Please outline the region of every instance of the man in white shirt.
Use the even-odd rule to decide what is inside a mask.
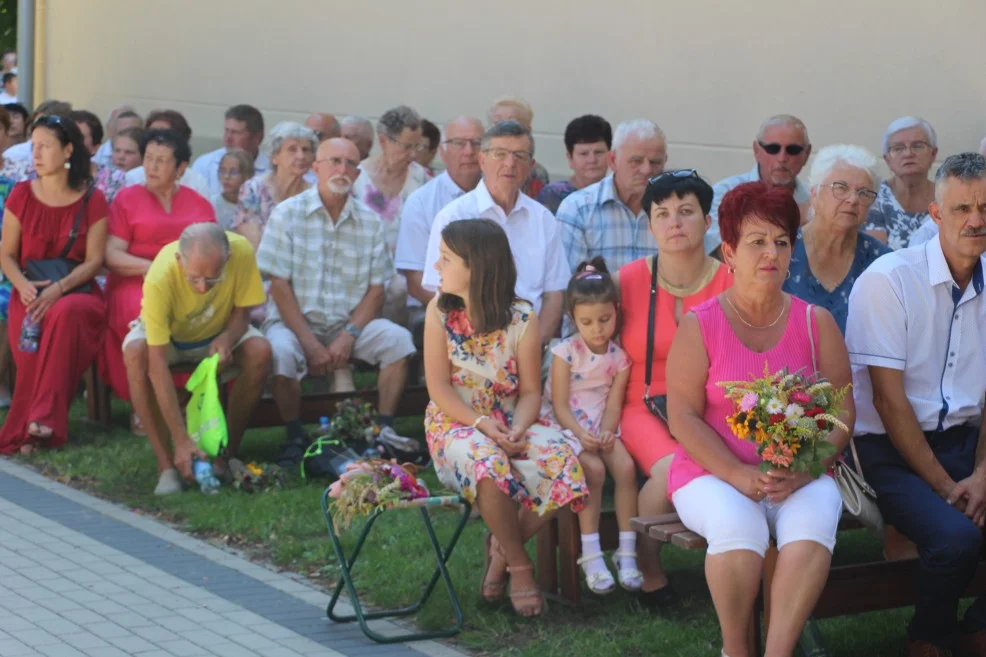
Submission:
[[[452,201],[475,189],[482,176],[479,164],[479,152],[484,130],[479,118],[460,116],[448,122],[443,128],[439,151],[446,170],[412,193],[405,202],[402,210],[395,259],[395,267],[407,279],[408,305],[411,309],[409,325],[412,329],[423,320],[425,306],[434,295],[433,291],[425,289],[422,284],[428,245],[432,225],[440,211]]]
[[[438,257],[442,229],[453,220],[487,218],[498,222],[506,232],[517,268],[516,296],[531,302],[540,319],[541,343],[546,344],[555,336],[560,326],[564,292],[567,287],[571,273],[562,248],[557,221],[546,208],[520,191],[529,176],[534,153],[534,141],[529,131],[518,122],[510,120],[491,125],[483,137],[478,162],[484,178],[474,190],[453,201],[438,214],[431,229],[423,271],[422,286],[432,290],[438,289],[439,277],[435,268]]]
[[[986,302],[983,292],[986,243],[986,158],[973,152],[948,157],[936,174],[935,200],[928,209],[940,231],[937,239],[881,256],[857,280],[850,295],[846,339],[853,370],[856,409],[855,442],[864,476],[877,493],[877,502],[885,520],[917,545],[920,559],[915,612],[909,626],[909,655],[940,655],[957,635],[955,647],[960,654],[986,655],[986,599],[979,599],[969,608],[961,625],[957,621],[958,600],[977,569],[986,521],[986,464],[976,459],[976,451],[986,440],[986,423],[980,429],[986,395]]]
[[[802,217],[806,216],[810,191],[796,178],[810,157],[811,147],[806,128],[802,121],[796,117],[782,114],[770,117],[763,122],[753,143],[753,149],[756,165],[751,171],[735,175],[720,181],[713,186],[714,194],[711,212],[712,223],[705,237],[706,252],[711,253],[721,245],[718,221],[718,208],[724,194],[743,183],[761,181],[771,185],[791,188],[797,203],[802,207]]]
[[[146,127],[148,131],[158,129],[168,129],[175,130],[190,142],[192,133],[190,126],[184,116],[175,110],[166,109],[153,111],[147,116]],[[207,199],[210,198],[208,185],[207,181],[190,167],[186,167],[185,172],[178,182],[182,185],[188,187]],[[125,177],[126,186],[144,183],[146,179],[144,167],[140,166],[128,172]],[[142,144],[141,155],[144,156]]]
[[[223,139],[225,146],[200,156],[190,168],[207,182],[208,190],[207,199],[221,192],[222,187],[218,174],[219,163],[229,149],[244,150],[254,158],[254,173],[261,176],[270,170],[269,157],[259,149],[264,137],[264,120],[260,111],[255,107],[245,104],[231,106],[225,113]]]
[[[112,110],[106,126],[106,139],[101,145],[92,159],[99,165],[107,166],[112,165],[113,146],[112,142],[116,135],[122,131],[134,127],[143,127],[144,121],[131,105],[124,104],[116,107]]]

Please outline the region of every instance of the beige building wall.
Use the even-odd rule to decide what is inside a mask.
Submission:
[[[654,119],[669,136],[670,167],[696,167],[711,181],[752,167],[750,145],[761,118],[774,113],[793,113],[805,120],[815,147],[838,142],[859,143],[878,153],[886,124],[902,114],[925,116],[938,130],[941,154],[976,149],[986,130],[985,0],[792,0],[501,0],[496,3],[455,0],[396,1],[260,0],[40,0],[39,95],[69,100],[104,117],[113,105],[130,100],[142,111],[169,106],[187,114],[194,131],[193,149],[199,154],[219,143],[224,108],[234,103],[253,103],[264,112],[268,126],[318,110],[375,117],[390,106],[405,102],[438,124],[461,112],[483,116],[491,98],[508,93],[525,97],[534,107],[538,159],[557,177],[567,173],[561,136],[568,120],[582,113],[600,113],[613,123],[636,116]]]

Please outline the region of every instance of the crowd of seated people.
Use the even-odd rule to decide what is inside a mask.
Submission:
[[[422,356],[429,397],[424,433],[440,480],[478,505],[488,527],[482,593],[491,602],[507,595],[519,615],[536,616],[546,609],[523,544],[561,507],[579,512],[585,580],[592,591],[633,590],[644,608],[661,608],[676,598],[655,545],[636,541],[628,518],[676,511],[685,525],[708,541],[707,575],[722,632],[723,655],[745,655],[747,630],[769,539],[780,548],[766,649],[768,655],[790,655],[827,577],[842,503],[833,479],[758,468],[756,448],[735,438],[725,423],[729,401],[715,384],[772,368],[809,369],[855,389],[830,440],[840,453],[854,435],[861,465],[887,521],[916,544],[921,559],[917,603],[908,631],[909,655],[986,654],[986,600],[976,602],[958,619],[957,600],[974,572],[986,519],[986,467],[977,460],[986,391],[986,157],[974,152],[949,154],[935,172],[939,138],[928,121],[907,115],[889,123],[881,144],[890,179],[880,180],[877,157],[855,144],[813,147],[804,122],[786,113],[765,118],[752,141],[753,169],[713,183],[692,168],[667,169],[673,139],[650,119],[633,118],[614,125],[594,113],[574,117],[563,134],[570,175],[553,183],[535,157],[534,109],[520,97],[493,100],[485,119],[458,115],[439,127],[404,104],[382,111],[378,120],[317,112],[267,129],[259,109],[240,103],[223,113],[223,147],[193,158],[189,122],[174,108],[141,115],[129,104],[114,108],[105,127],[95,114],[52,99],[29,111],[15,102],[0,108],[0,208],[0,321],[0,407],[11,408],[0,428],[0,454],[28,453],[68,442],[68,408],[84,373],[93,363],[116,396],[132,403],[131,429],[149,439],[158,463],[157,495],[179,493],[199,450],[185,431],[170,367],[219,354],[223,380],[235,380],[228,408],[230,447],[216,469],[234,470],[251,411],[267,386],[285,426],[279,465],[296,467],[309,443],[301,422],[301,379],[329,376],[334,390],[351,390],[354,361],[376,368],[382,436],[393,443],[414,443],[394,430],[394,418],[415,354]],[[606,472],[614,477],[620,544],[610,570],[599,546],[599,496]],[[46,280],[33,273],[39,261],[70,263]],[[37,328],[32,349],[19,344],[23,326]]]

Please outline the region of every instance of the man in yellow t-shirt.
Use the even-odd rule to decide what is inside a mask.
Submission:
[[[157,457],[160,475],[155,494],[164,495],[182,491],[179,473],[187,479],[192,479],[192,456],[205,457],[187,433],[169,366],[184,363],[196,363],[213,354],[220,354],[220,367],[226,375],[239,372],[229,400],[227,458],[234,459],[251,413],[262,393],[270,367],[271,349],[265,337],[249,323],[249,308],[265,302],[265,294],[252,246],[244,237],[224,231],[217,223],[199,223],[186,227],[179,240],[164,247],[155,258],[144,279],[141,314],[122,343],[133,405]]]

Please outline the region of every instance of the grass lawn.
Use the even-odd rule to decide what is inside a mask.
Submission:
[[[194,490],[166,498],[153,497],[157,468],[146,440],[132,436],[126,428],[127,416],[123,406],[114,406],[114,427],[108,431],[83,420],[84,406],[78,402],[72,410],[72,442],[61,451],[36,454],[25,461],[52,478],[173,522],[191,533],[245,550],[254,557],[307,576],[316,583],[326,586],[334,582],[338,572],[319,504],[321,483],[291,483],[283,490],[255,495],[225,489],[217,496],[204,496]],[[458,647],[483,655],[538,657],[667,655],[688,657],[719,655],[718,628],[702,572],[704,553],[668,548],[665,553],[674,586],[681,595],[681,604],[664,615],[641,613],[632,597],[619,591],[585,611],[573,611],[554,604],[546,617],[529,621],[515,617],[507,605],[495,609],[478,600],[478,591],[482,560],[482,523],[470,522],[449,565],[463,604],[468,629],[457,638]],[[432,553],[415,512],[399,512],[380,518],[360,559],[358,585],[376,605],[405,604],[416,598],[433,567]],[[832,655],[851,657],[880,657],[900,654],[909,609],[821,621],[820,626]],[[275,430],[249,430],[241,453],[245,461],[271,461],[276,456],[282,432]],[[859,530],[842,535],[835,559],[842,562],[879,557],[879,545]],[[434,627],[448,621],[445,593],[438,592],[416,621],[423,626]],[[438,510],[436,522],[441,538],[450,535],[455,514]],[[397,425],[399,431],[422,438],[421,418],[406,418]],[[425,476],[433,492],[440,489],[432,471]],[[355,530],[346,535],[350,546],[355,539]]]

